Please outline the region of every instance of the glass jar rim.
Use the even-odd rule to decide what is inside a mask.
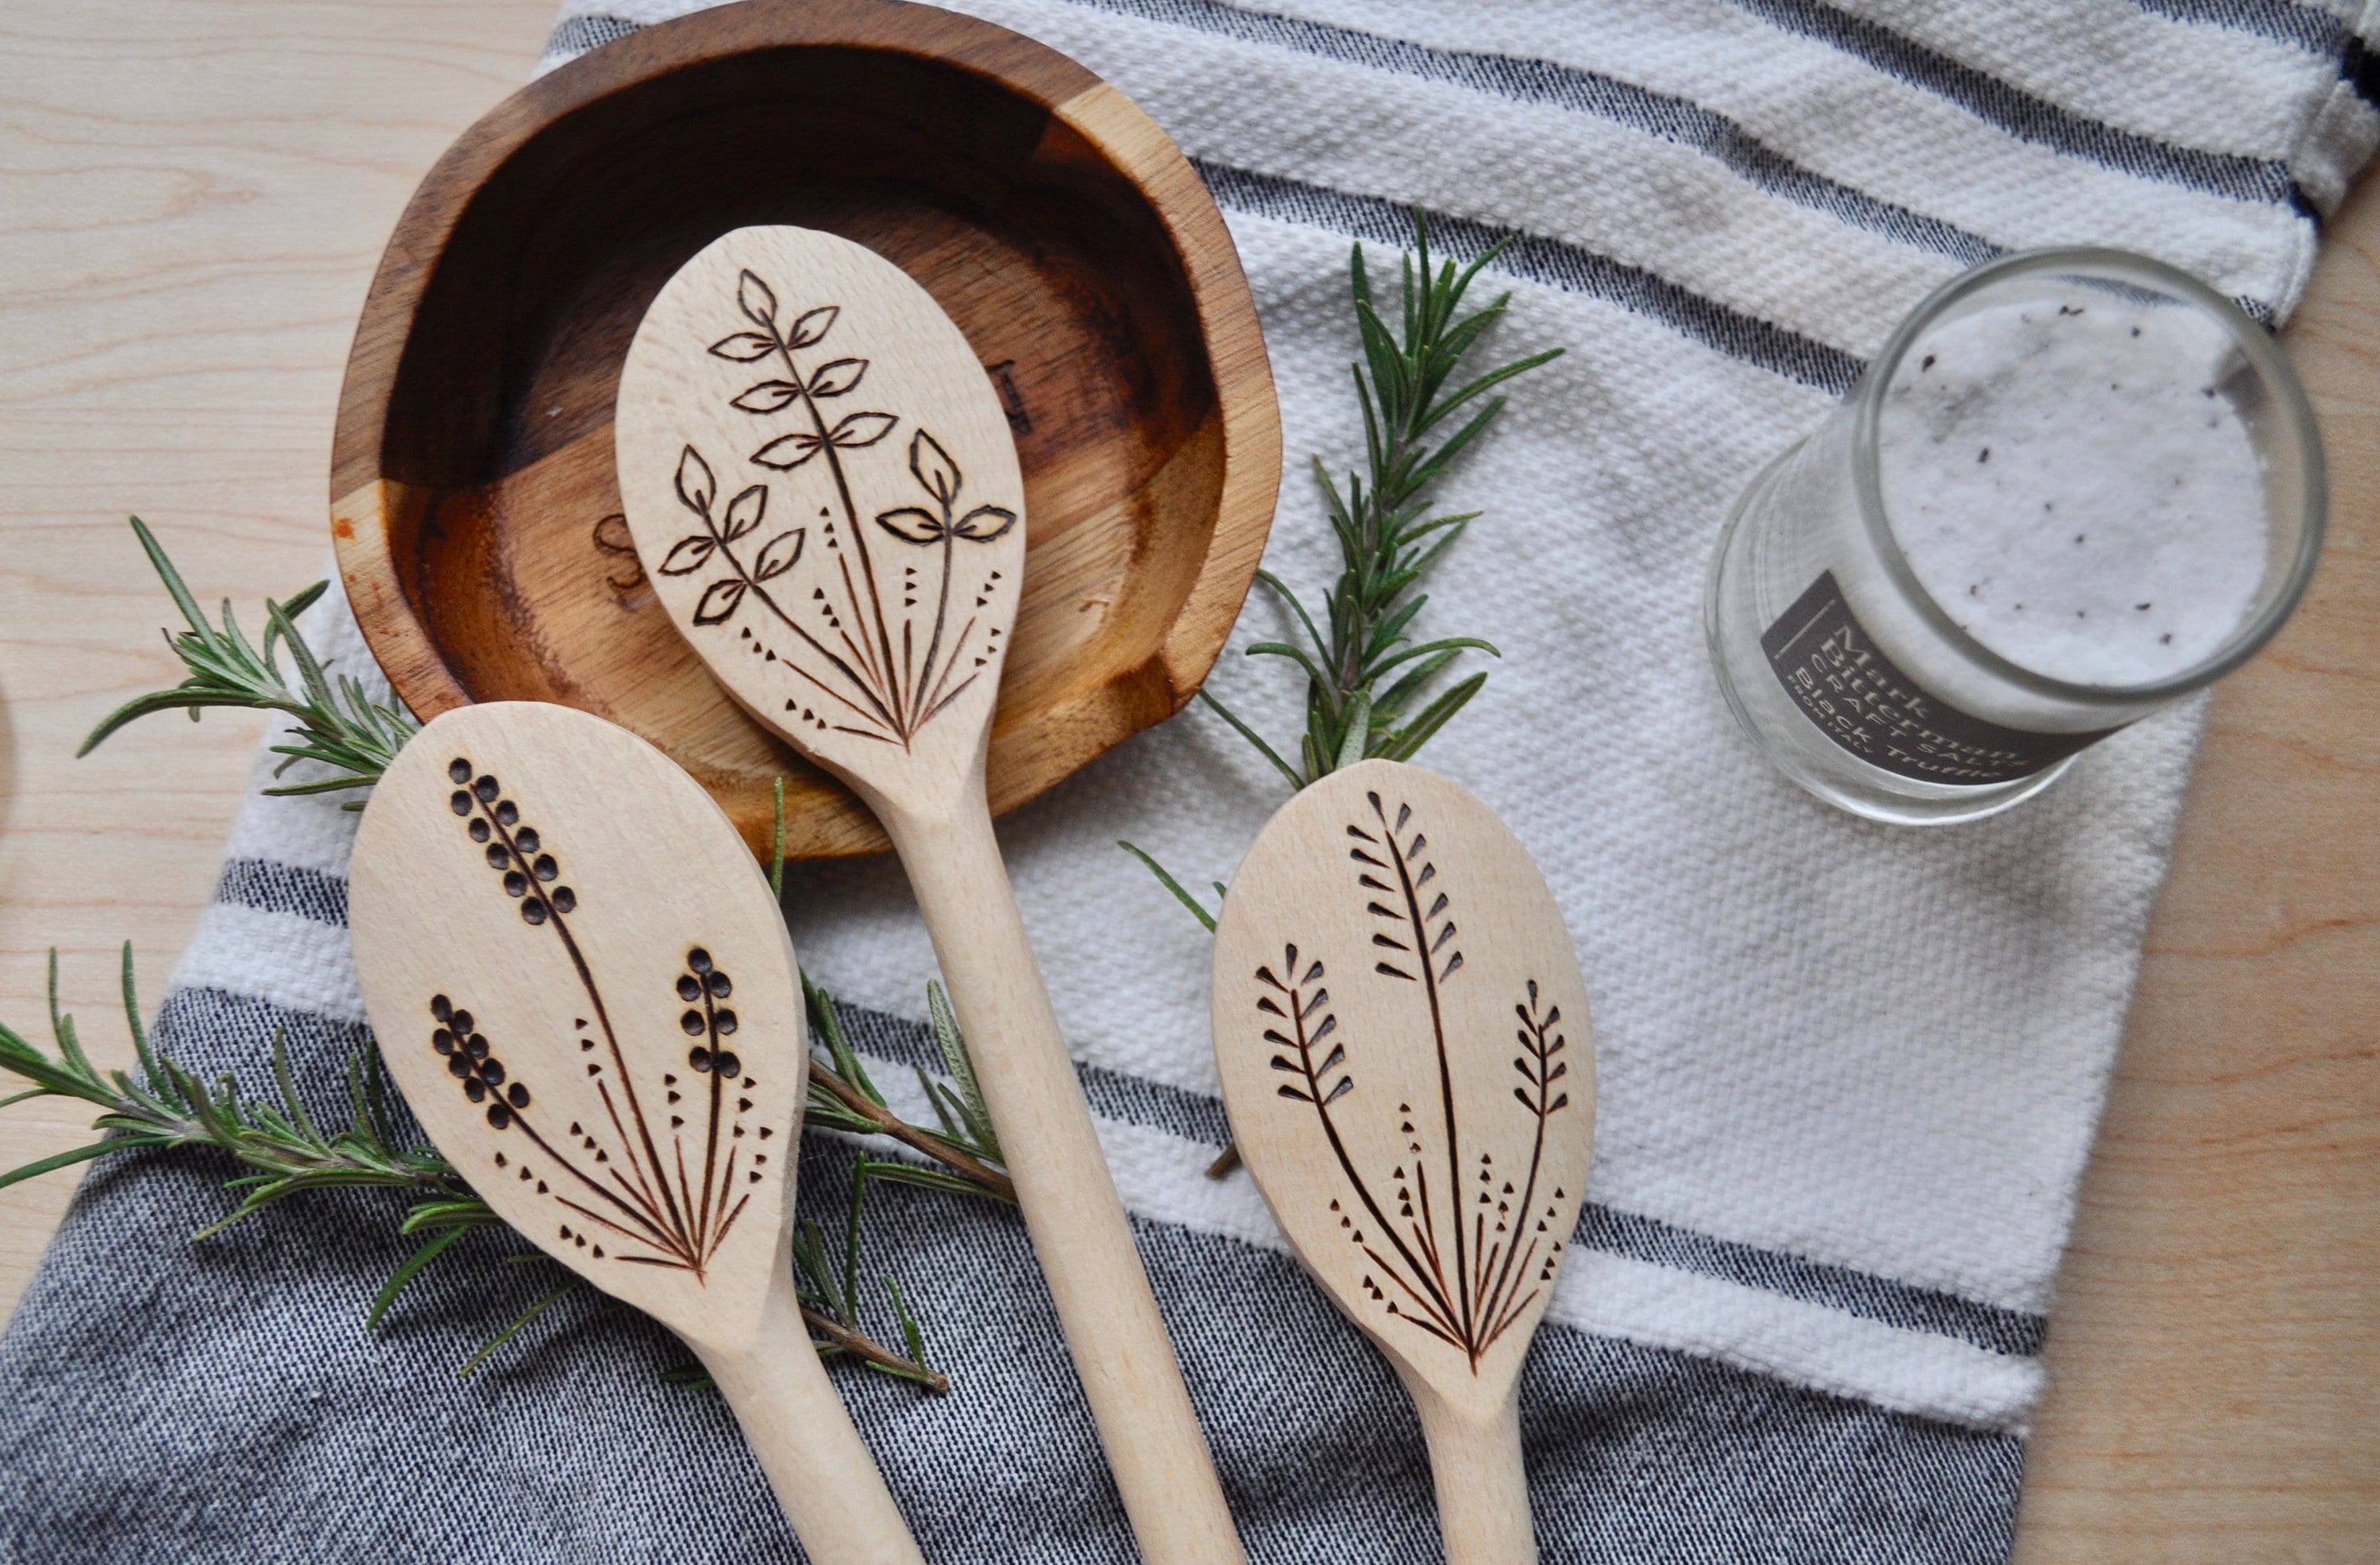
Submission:
[[[1899,326],[1866,370],[1853,394],[1852,467],[1865,532],[1888,573],[1927,625],[1959,653],[1988,672],[2039,695],[2083,706],[2132,707],[2171,699],[2205,687],[2247,661],[2278,632],[2303,595],[2319,556],[2328,514],[2326,465],[2317,423],[2303,388],[2276,337],[2232,301],[2180,268],[2129,250],[2073,246],[2016,252],[1975,266],[1931,292]],[[2164,679],[2129,685],[2082,685],[2047,675],[1997,652],[1961,627],[1917,576],[1901,551],[1882,495],[1877,451],[1877,422],[1881,401],[1907,351],[1951,308],[1982,289],[2024,275],[2061,272],[2139,283],[2188,300],[2216,320],[2273,390],[2300,456],[2303,498],[2298,546],[2280,591],[2207,657]]]

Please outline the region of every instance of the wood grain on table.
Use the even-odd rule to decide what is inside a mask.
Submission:
[[[237,717],[146,720],[81,763],[71,752],[105,710],[179,672],[155,637],[168,609],[123,520],[134,509],[158,524],[202,601],[231,596],[245,613],[321,574],[330,427],[353,321],[382,239],[419,176],[453,135],[520,82],[553,17],[551,0],[15,0],[0,22],[0,1019],[39,1035],[46,948],[103,1064],[129,1063],[114,1001],[117,942],[134,940],[151,1008],[209,892],[261,722]],[[2219,692],[2070,1255],[2050,1339],[2051,1391],[2032,1446],[2020,1561],[2366,1561],[2380,1557],[2380,196],[2367,187],[2340,216],[2289,340],[2323,417],[2336,479],[2330,550],[2306,606],[2278,643]],[[67,1173],[0,1191],[0,1309],[13,1307],[73,1187]],[[0,1112],[0,1165],[79,1145],[86,1120],[40,1101]]]

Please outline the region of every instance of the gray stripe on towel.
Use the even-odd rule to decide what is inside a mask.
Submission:
[[[318,871],[260,859],[234,858],[225,862],[213,896],[215,902],[246,907],[256,911],[290,914],[342,928],[347,922],[346,883],[343,879]]]
[[[1576,1245],[1718,1279],[1902,1328],[1961,1340],[1994,1353],[2026,1358],[2041,1353],[2047,1318],[1848,1268],[1716,1237],[1591,1201],[1584,1205]],[[1153,1128],[1219,1148],[1229,1141],[1229,1124],[1220,1099],[1087,1064],[1077,1064],[1078,1076],[1093,1110],[1106,1119]],[[848,1038],[873,1056],[940,1072],[940,1057],[929,1028],[920,1023],[839,1002],[838,1010]]]
[[[1560,240],[1460,218],[1430,213],[1432,243],[1458,261],[1476,256],[1501,239],[1512,242],[1496,265],[1507,273],[1564,290],[1594,297],[1655,321],[1718,352],[1806,384],[1839,394],[1854,383],[1864,365],[1852,354],[1710,300],[1646,272]],[[1402,248],[1412,241],[1412,208],[1384,200],[1195,159],[1191,161],[1220,204],[1254,214],[1326,228],[1388,246]]]
[[[1685,98],[1654,91],[1608,75],[1532,57],[1441,48],[1305,18],[1245,9],[1209,0],[1072,0],[1075,4],[1275,46],[1373,68],[1451,84],[1518,102],[1545,104],[1587,114],[1702,152],[1750,185],[1830,215],[1841,223],[1970,263],[1997,257],[2001,248],[1947,222],[1874,197],[1803,167],[1764,143],[1734,121]]]
[[[2291,204],[2311,220],[2313,213],[2284,164],[2184,147],[2115,127],[2034,95],[1876,23],[1813,0],[1731,0],[1738,8],[1784,30],[1827,44],[1913,87],[1946,99],[2017,139],[2094,162],[2131,176],[2178,184],[2240,200]]]
[[[550,1264],[506,1265],[510,1234],[473,1234],[411,1286],[377,1333],[361,1328],[363,1307],[412,1242],[395,1233],[400,1199],[385,1192],[321,1192],[195,1245],[186,1236],[227,1210],[224,1163],[200,1154],[134,1155],[101,1165],[82,1190],[0,1347],[0,1559],[85,1565],[193,1559],[400,1565],[616,1565],[666,1559],[743,1565],[800,1558],[721,1400],[663,1379],[691,1355],[650,1320],[577,1289],[468,1381],[456,1365],[560,1277]],[[2005,1558],[2022,1465],[2022,1442],[1809,1392],[1709,1361],[1554,1328],[1541,1332],[1522,1379],[1523,1425],[1541,1549],[1564,1565],[1984,1564]],[[946,1400],[844,1367],[834,1377],[929,1559],[996,1565],[1126,1565],[1134,1557],[1021,1223],[1011,1210],[931,1192],[883,1188],[871,1196],[866,1274],[898,1277],[953,1389]],[[1284,1256],[1165,1224],[1136,1231],[1254,1565],[1348,1559],[1420,1565],[1440,1557],[1427,1464],[1414,1414],[1390,1370]],[[801,1167],[801,1210],[839,1232],[848,1157],[821,1144]],[[298,1062],[310,1098],[329,1089],[328,1060],[310,1052]],[[892,1329],[877,1290],[868,1324]]]

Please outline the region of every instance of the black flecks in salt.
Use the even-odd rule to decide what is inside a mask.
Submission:
[[[1977,460],[1979,464],[1989,462],[1990,447],[1985,447],[1980,450]]]
[[[2135,604],[2135,610],[2139,612],[2148,612],[2154,605],[2149,601],[2143,601]]]
[[[1937,356],[1928,354],[1921,361],[1921,373],[1929,370],[1937,361]]]

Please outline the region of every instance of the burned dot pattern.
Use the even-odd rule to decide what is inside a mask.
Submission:
[[[731,1078],[740,1074],[741,1061],[734,1051],[721,1048],[719,1040],[735,1033],[740,1024],[735,1011],[715,1003],[734,992],[727,972],[718,966],[707,949],[698,946],[687,951],[686,971],[676,979],[676,991],[681,999],[693,1003],[680,1016],[681,1028],[690,1037],[704,1039],[689,1051],[687,1064],[694,1072]]]
[[[483,845],[487,865],[500,875],[504,894],[519,902],[522,919],[530,926],[541,926],[556,914],[567,916],[578,905],[574,889],[557,882],[563,871],[556,856],[545,850],[541,836],[533,825],[524,824],[518,803],[504,795],[500,780],[492,773],[477,773],[468,757],[456,757],[449,763],[449,779],[469,786],[456,788],[449,804],[455,815],[468,818],[466,831],[473,843]]]
[[[733,979],[704,946],[687,945],[681,972],[669,977],[677,1014],[688,1049],[684,1074],[662,1074],[667,1106],[646,1125],[643,1092],[618,1037],[602,1052],[612,1024],[578,1017],[573,1034],[587,1078],[578,1087],[593,1109],[563,1137],[554,1126],[569,1113],[548,1093],[533,1114],[531,1089],[501,1061],[476,1016],[443,993],[430,998],[431,1045],[463,1098],[493,1131],[510,1133],[482,1152],[511,1185],[564,1202],[586,1201],[556,1234],[589,1258],[607,1258],[604,1245],[591,1242],[598,1226],[617,1247],[611,1258],[689,1270],[698,1281],[757,1192],[772,1127],[750,1125],[756,1083],[729,1042],[739,1030]],[[499,775],[456,755],[448,768],[451,810],[495,882],[529,927],[556,921],[577,907],[566,866],[519,800],[508,794]],[[597,1018],[606,1014],[593,975],[581,962],[578,972]],[[698,1175],[698,1186],[679,1187],[674,1202],[666,1195],[682,1166]]]
[[[508,1074],[469,1011],[454,1006],[449,997],[442,993],[433,997],[430,1008],[435,1025],[430,1037],[432,1050],[446,1061],[448,1073],[455,1078],[468,1101],[486,1105],[486,1122],[496,1130],[507,1129],[532,1099],[527,1086],[516,1081],[506,1082]]]

